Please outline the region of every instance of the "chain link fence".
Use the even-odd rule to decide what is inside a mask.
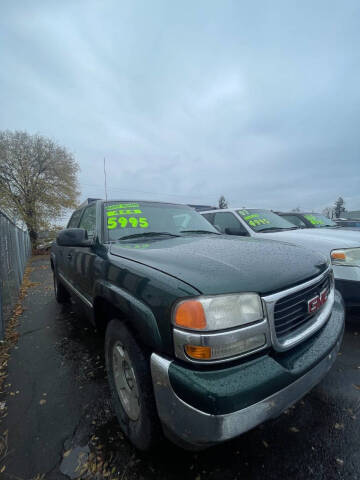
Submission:
[[[23,230],[18,227],[0,210],[0,340],[4,339],[5,324],[9,317],[17,301],[27,260],[31,253],[31,244],[28,232]]]

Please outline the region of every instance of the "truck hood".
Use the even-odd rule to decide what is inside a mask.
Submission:
[[[303,229],[280,232],[273,232],[260,234],[261,238],[266,237],[274,240],[285,241],[317,251],[330,258],[330,252],[335,249],[360,247],[360,233],[353,231],[347,231],[335,229],[329,229],[325,228],[321,229]]]
[[[181,280],[195,288],[201,293],[206,294],[232,293],[245,291],[266,294],[282,290],[298,284],[318,275],[326,269],[328,264],[326,259],[320,254],[287,243],[260,239],[210,235],[196,235],[171,238],[147,239],[141,243],[118,242],[111,245],[110,252],[121,262],[120,257],[151,267]]]

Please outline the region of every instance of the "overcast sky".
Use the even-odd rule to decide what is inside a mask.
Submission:
[[[105,1],[40,1],[2,0],[0,6],[0,129],[20,129],[49,136],[73,152],[81,167],[80,180],[82,196],[104,196],[103,177],[103,156],[107,161],[109,196],[211,204],[223,193],[232,206],[251,206],[281,209],[322,209],[342,194],[349,209],[360,209],[360,1],[239,1],[181,0]]]

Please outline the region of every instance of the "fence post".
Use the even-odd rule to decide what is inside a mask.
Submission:
[[[3,291],[2,293],[3,287],[3,283],[4,269],[2,255],[1,253],[4,249],[4,218],[1,214],[0,217],[0,233],[1,231],[0,238],[0,341],[2,342],[4,340],[5,324],[4,326],[5,320],[4,321],[3,303],[3,298],[2,300]]]
[[[0,344],[4,339],[5,335],[5,331],[4,318],[2,306],[3,302],[2,301],[2,279],[0,279]]]

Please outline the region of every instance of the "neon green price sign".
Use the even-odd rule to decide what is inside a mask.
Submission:
[[[117,228],[149,228],[149,223],[146,217],[136,217],[133,215],[140,215],[143,213],[141,209],[139,204],[133,203],[125,203],[121,204],[116,204],[105,207],[107,219],[107,227],[109,230]]]
[[[311,224],[316,225],[323,225],[326,223],[323,220],[319,219],[312,215],[304,215],[304,216]]]
[[[249,210],[239,210],[239,212],[238,212],[246,222],[250,225],[255,227],[256,226],[268,224],[272,223],[267,219],[265,218],[259,218],[259,214],[249,214]]]
[[[268,224],[270,224],[270,221],[268,219],[262,218],[256,218],[248,221],[249,225],[256,226]]]

